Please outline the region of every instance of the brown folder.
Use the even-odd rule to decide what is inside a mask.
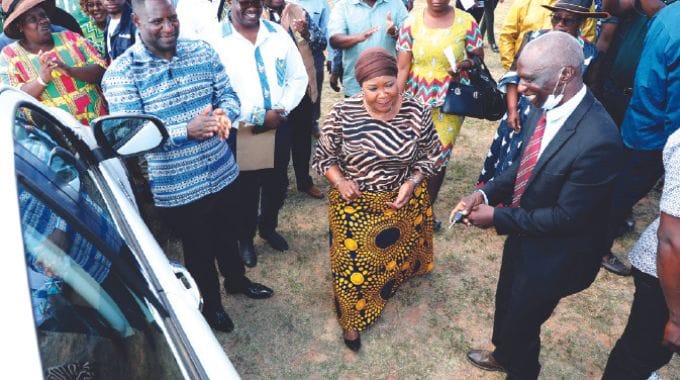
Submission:
[[[274,129],[264,132],[256,134],[253,133],[253,125],[246,124],[242,122],[238,126],[236,156],[237,162],[241,171],[250,171],[264,169],[269,169],[274,167],[274,162],[275,140],[276,130]]]

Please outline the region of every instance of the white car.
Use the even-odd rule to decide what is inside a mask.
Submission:
[[[27,379],[56,378],[136,379],[239,379],[238,374],[200,312],[200,295],[193,280],[183,267],[170,263],[138,213],[119,157],[138,155],[161,146],[167,137],[166,129],[158,119],[148,116],[107,116],[96,121],[91,129],[80,125],[62,111],[45,107],[28,95],[6,86],[0,86],[0,206],[3,221],[0,236],[2,247],[2,310],[0,314],[1,357],[3,377]]]

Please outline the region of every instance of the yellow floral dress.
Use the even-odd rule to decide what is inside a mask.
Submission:
[[[452,25],[446,28],[430,28],[425,25],[423,19],[424,12],[414,13],[406,20],[401,29],[397,44],[400,51],[411,52],[413,56],[412,63],[405,90],[422,102],[432,107],[432,117],[442,145],[442,154],[440,160],[440,164],[445,166],[449,161],[456,138],[460,130],[464,117],[456,115],[444,114],[440,112],[440,107],[444,101],[449,84],[452,80],[464,83],[468,83],[467,73],[461,72],[452,77],[448,71],[451,66],[444,53],[445,48],[451,47],[457,62],[467,59],[467,53],[483,46],[483,39],[477,24],[471,15],[456,8]]]

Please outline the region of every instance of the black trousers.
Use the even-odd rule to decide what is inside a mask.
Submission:
[[[625,330],[610,354],[603,377],[606,380],[647,379],[651,373],[667,364],[674,353],[661,345],[665,326],[669,316],[669,312],[658,279],[642,272],[633,267],[632,273],[635,284],[635,292],[630,314]]]
[[[505,244],[497,288],[496,297],[492,342],[495,346],[494,358],[508,370],[508,379],[536,379],[540,371],[539,355],[540,351],[540,326],[550,317],[562,296],[551,296],[542,292],[542,288],[527,278],[522,267],[524,263],[519,251],[521,242],[509,236]]]
[[[620,225],[631,212],[634,205],[651,190],[664,173],[662,157],[662,151],[649,151],[635,150],[625,147],[625,161],[615,183],[614,189],[611,200],[609,216],[607,224],[607,234],[604,242],[605,246],[600,250],[604,254],[610,251],[616,236],[617,229]]]
[[[290,122],[285,122],[276,129],[275,144],[275,157],[274,168],[250,171],[242,171],[239,176],[239,187],[238,202],[235,206],[240,218],[238,228],[239,241],[253,240],[257,227],[262,232],[274,231],[278,224],[278,214],[285,201],[289,182],[287,172],[288,164],[290,159],[291,141],[292,136]],[[235,144],[238,145],[238,138]]]
[[[494,24],[494,14],[497,3],[498,0],[486,0],[484,4],[484,13],[482,22],[480,28],[481,33],[483,37],[486,32],[487,34],[487,40],[490,45],[495,45]]]
[[[238,216],[234,211],[238,200],[238,180],[217,193],[209,195],[194,202],[176,207],[159,209],[162,216],[179,236],[183,245],[185,266],[194,278],[204,299],[204,310],[210,312],[221,310],[221,301],[219,280],[215,266],[216,259],[220,270],[225,279],[225,287],[237,289],[246,285],[248,281],[245,275],[245,269],[238,252],[235,220]]]
[[[301,191],[307,190],[314,185],[312,179],[309,173],[310,166],[312,139],[312,128],[314,121],[315,108],[319,102],[313,103],[310,98],[306,93],[300,103],[289,115],[288,123],[291,127],[292,131],[291,151],[294,170],[296,179],[297,189]]]
[[[470,8],[471,9],[465,10],[460,0],[456,0],[456,8],[463,10],[471,14],[475,20],[478,25],[480,23],[483,16],[485,7],[478,7],[475,5]]]

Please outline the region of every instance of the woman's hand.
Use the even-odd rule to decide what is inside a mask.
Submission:
[[[521,129],[521,127],[519,115],[517,108],[508,108],[507,115],[507,121],[508,125],[515,133],[519,133]]]
[[[292,22],[292,29],[300,34],[303,38],[304,39],[308,41],[310,37],[310,34],[309,29],[307,23],[305,19],[294,19]]]
[[[52,82],[52,71],[57,69],[57,65],[56,60],[52,58],[48,52],[38,51],[38,58],[41,68],[39,74],[40,79],[46,84]]]
[[[342,179],[336,183],[336,187],[341,196],[344,200],[349,202],[357,198],[361,198],[361,193],[358,185],[355,181],[346,179]]]
[[[410,199],[415,187],[415,183],[408,179],[405,183],[400,186],[398,194],[394,202],[386,202],[387,206],[393,209],[399,209],[406,205],[409,200]]]

